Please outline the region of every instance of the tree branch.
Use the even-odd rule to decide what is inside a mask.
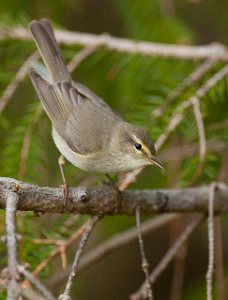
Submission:
[[[46,300],[56,300],[56,298],[52,296],[52,295],[40,281],[36,278],[28,271],[26,269],[24,266],[18,266],[18,270],[20,274],[24,275],[25,278],[34,285],[35,288],[44,296]]]
[[[84,46],[104,46],[109,49],[127,53],[147,55],[154,56],[169,57],[187,59],[217,58],[223,60],[228,60],[228,52],[226,47],[222,44],[214,43],[203,46],[181,45],[175,45],[156,43],[151,42],[137,41],[129,39],[112,37],[107,34],[103,34],[99,35],[76,32],[72,32],[64,30],[55,30],[55,34],[58,42],[63,44],[72,45],[78,44]],[[32,40],[32,37],[27,28],[19,27],[12,28],[1,25],[0,30],[0,40],[7,39],[7,38],[23,40]]]
[[[206,275],[206,288],[207,300],[212,300],[213,296],[212,295],[212,286],[213,280],[214,266],[215,256],[214,258],[215,250],[215,246],[214,239],[215,241],[214,232],[214,194],[216,186],[216,184],[212,183],[209,190],[208,209],[208,267]]]
[[[71,300],[70,294],[73,282],[74,277],[75,278],[79,263],[82,252],[89,237],[91,233],[99,219],[97,216],[93,216],[88,220],[86,228],[83,234],[81,239],[77,250],[75,256],[72,266],[70,274],[64,291],[63,294],[60,295],[59,300]]]
[[[141,259],[141,266],[143,273],[144,271],[145,278],[145,282],[147,293],[147,299],[149,300],[153,300],[153,295],[152,288],[150,282],[149,265],[145,252],[144,247],[144,243],[142,237],[141,225],[140,218],[140,208],[139,205],[136,209],[135,215],[136,217],[136,223],[138,234],[138,238],[140,251]]]
[[[35,61],[38,60],[39,56],[38,52],[37,51],[33,53],[28,57],[28,58],[23,64],[20,68],[15,75],[15,77],[9,84],[4,91],[1,98],[0,99],[0,114],[2,113],[5,108],[8,104],[14,93],[20,84],[28,74],[28,70]]]
[[[14,188],[12,185],[12,189],[8,191],[6,201],[6,224],[7,238],[8,260],[8,268],[10,280],[7,289],[7,300],[17,300],[19,296],[19,289],[20,291],[18,280],[19,280],[19,276],[17,268],[18,262],[17,244],[16,231],[16,215],[17,207],[19,200],[18,194],[14,191],[13,192]]]
[[[74,188],[70,188],[67,204],[65,211],[67,213],[75,213],[95,215],[116,214],[134,215],[136,207],[140,206],[141,215],[168,212],[208,212],[208,185],[198,187],[182,189],[140,190],[126,190],[121,193],[122,199],[122,207],[116,213],[115,198],[116,196],[110,186],[106,185],[98,189]],[[42,187],[22,182],[9,178],[0,177],[0,208],[5,208],[6,204],[7,195],[15,184],[19,184],[18,194],[20,198],[18,205],[18,210],[27,211],[35,211],[49,213],[62,213],[62,189],[58,188]],[[215,213],[228,212],[228,185],[224,183],[217,183],[215,191],[214,206]]]

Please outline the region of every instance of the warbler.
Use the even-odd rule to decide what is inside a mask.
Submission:
[[[75,166],[83,170],[90,172],[113,173],[124,172],[143,167],[147,165],[154,165],[163,170],[162,165],[156,157],[156,152],[154,144],[148,134],[142,129],[125,121],[116,113],[99,97],[89,89],[80,83],[73,81],[70,74],[67,69],[59,47],[55,38],[51,24],[46,18],[39,21],[33,20],[30,24],[30,30],[42,58],[50,76],[50,80],[43,77],[39,69],[35,67],[30,71],[30,75],[32,82],[45,111],[50,119],[52,124],[52,136],[56,146],[64,157]]]

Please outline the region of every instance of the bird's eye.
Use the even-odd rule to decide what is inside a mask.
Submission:
[[[142,149],[142,145],[138,143],[135,143],[134,145],[137,150],[141,150]]]

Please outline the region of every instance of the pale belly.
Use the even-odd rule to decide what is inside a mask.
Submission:
[[[80,169],[90,172],[108,173],[112,173],[125,172],[145,166],[142,162],[137,161],[137,162],[133,161],[125,155],[120,155],[117,159],[113,158],[111,154],[106,158],[102,155],[84,155],[78,154],[72,151],[65,141],[59,135],[53,127],[52,130],[52,136],[54,140],[55,144],[61,153],[67,160]]]

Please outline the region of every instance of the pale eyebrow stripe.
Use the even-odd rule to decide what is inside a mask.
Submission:
[[[142,147],[141,151],[145,154],[147,154],[149,156],[151,154],[149,148],[139,139],[133,134],[132,137],[135,143],[138,143],[142,145]]]

